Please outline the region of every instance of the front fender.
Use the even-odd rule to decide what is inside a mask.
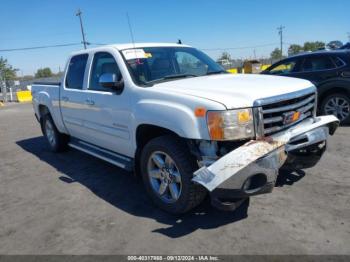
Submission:
[[[194,115],[193,109],[183,104],[172,102],[153,99],[146,99],[141,101],[137,104],[135,109],[134,116],[136,120],[134,124],[135,126],[134,130],[136,130],[136,127],[141,124],[149,124],[162,127],[170,130],[174,132],[181,137],[193,139],[209,139],[209,135],[208,130],[206,124],[206,117],[199,118]]]

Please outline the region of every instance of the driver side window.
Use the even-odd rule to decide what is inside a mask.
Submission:
[[[277,74],[275,75],[282,74],[287,74],[293,72],[295,72],[296,61],[294,60],[291,61],[283,62],[279,64],[270,70],[271,75],[272,74]]]
[[[104,87],[99,84],[99,79],[102,75],[107,73],[110,74],[115,74],[118,81],[122,79],[122,75],[121,74],[118,66],[113,56],[110,54],[106,52],[99,52],[94,55],[91,72],[89,86],[88,90],[104,91],[108,91],[109,93],[112,89]]]

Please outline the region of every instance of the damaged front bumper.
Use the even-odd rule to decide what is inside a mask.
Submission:
[[[239,205],[241,201],[249,196],[271,192],[275,184],[278,174],[279,168],[299,169],[311,167],[317,163],[321,157],[325,149],[328,135],[333,135],[340,121],[334,116],[320,116],[322,117],[310,118],[289,129],[261,140],[253,140],[234,150],[217,160],[209,166],[205,166],[195,171],[193,181],[202,185],[211,193],[212,204],[221,209],[229,210],[233,210]]]

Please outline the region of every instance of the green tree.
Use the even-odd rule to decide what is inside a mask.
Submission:
[[[282,57],[282,53],[280,49],[279,48],[275,48],[271,53],[270,58],[273,60],[281,59]]]
[[[226,52],[223,52],[217,60],[218,62],[223,61],[229,61],[231,60],[231,56],[228,52],[224,51]]]
[[[35,77],[38,78],[50,77],[54,75],[53,74],[50,68],[47,67],[45,68],[38,69],[36,73],[35,72]]]
[[[14,68],[10,65],[9,66],[7,59],[5,59],[2,57],[0,57],[0,81],[5,81],[7,82],[12,80],[16,78],[16,72],[19,70]]]
[[[318,41],[314,42],[305,42],[303,47],[304,51],[315,51],[320,49],[324,49],[325,47],[325,43],[323,42]]]
[[[331,41],[327,44],[327,48],[332,49],[337,49],[343,46],[343,43],[342,42],[338,40],[333,40],[335,41]]]
[[[303,47],[297,44],[291,44],[288,49],[288,55],[294,55],[300,53],[302,50],[303,52]]]

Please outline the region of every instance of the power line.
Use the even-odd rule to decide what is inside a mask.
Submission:
[[[26,47],[18,48],[4,49],[0,49],[0,52],[6,52],[19,51],[32,50],[39,49],[52,48],[57,47],[61,47],[74,46],[82,44],[80,43],[69,43],[67,44],[62,44],[50,45],[42,46]]]
[[[245,49],[249,49],[262,47],[273,46],[277,44],[275,43],[269,43],[271,44],[266,44],[251,46],[246,46],[234,47],[218,48],[208,48],[202,49],[200,50],[207,51],[217,51],[232,50]]]

